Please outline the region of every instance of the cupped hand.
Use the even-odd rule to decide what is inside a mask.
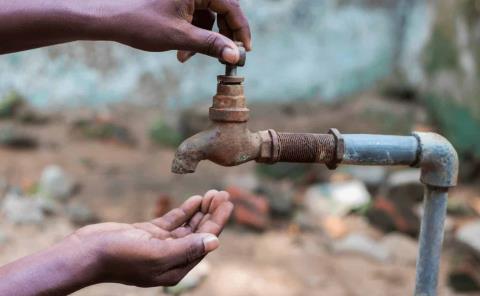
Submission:
[[[98,282],[113,282],[144,287],[176,285],[205,255],[218,247],[219,243],[217,236],[221,233],[229,218],[233,208],[232,203],[228,201],[229,195],[224,191],[209,190],[204,196],[194,196],[185,201],[180,207],[172,210],[160,218],[147,222],[132,224],[110,223],[104,223],[87,226],[78,230],[68,239],[80,244],[86,248],[90,248],[99,261]]]
[[[238,0],[142,0],[136,1],[123,0],[115,2],[117,12],[111,18],[114,30],[120,32],[118,41],[136,48],[149,51],[179,50],[177,57],[182,63],[197,52],[219,58],[231,63],[236,63],[239,58],[239,49],[232,40],[241,41],[247,50],[251,50],[251,35],[248,22],[241,8]],[[220,33],[211,31],[216,18]]]

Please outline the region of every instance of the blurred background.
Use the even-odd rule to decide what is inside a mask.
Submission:
[[[145,53],[118,44],[99,42],[77,42],[20,53],[0,56],[0,204],[2,215],[0,222],[0,264],[5,263],[51,245],[80,226],[101,221],[135,222],[159,216],[191,195],[202,194],[210,188],[228,189],[236,206],[232,221],[223,235],[221,248],[210,256],[177,287],[144,289],[108,284],[94,286],[75,293],[82,295],[407,295],[413,292],[422,192],[418,170],[405,168],[343,167],[331,172],[321,165],[282,164],[269,166],[250,163],[234,168],[223,168],[207,162],[201,163],[196,174],[179,176],[169,173],[175,149],[182,140],[208,126],[208,107],[215,92],[216,75],[223,73],[223,66],[215,59],[197,56],[184,65],[177,62],[174,53]],[[252,25],[254,51],[248,54],[246,66],[238,71],[246,78],[245,89],[251,113],[251,130],[268,129],[324,133],[333,126],[343,133],[407,134],[414,130],[440,132],[453,143],[462,159],[460,185],[454,189],[449,200],[445,242],[440,279],[440,295],[480,295],[480,194],[478,182],[480,173],[480,42],[480,0],[243,0],[242,4]]]

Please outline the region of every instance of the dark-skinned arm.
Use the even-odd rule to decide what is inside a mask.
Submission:
[[[99,283],[111,282],[146,287],[175,285],[207,254],[219,246],[218,236],[226,224],[234,206],[228,201],[228,193],[211,190],[203,196],[193,196],[180,206],[160,218],[147,222],[133,224],[111,223],[104,223],[87,226],[78,230],[59,243],[39,253],[25,257],[0,268],[0,295],[32,296],[37,295],[65,295],[76,291],[84,287]]]
[[[238,0],[73,0],[0,0],[0,54],[8,53],[80,40],[99,40],[119,42],[138,49],[149,51],[179,50],[178,59],[183,63],[196,52],[220,58],[235,64],[239,57],[239,51],[232,39],[242,41],[248,50],[252,49],[249,25],[239,5]],[[211,31],[217,16],[221,34]]]

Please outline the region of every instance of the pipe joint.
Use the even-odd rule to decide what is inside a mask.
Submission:
[[[455,186],[457,183],[459,164],[457,152],[449,141],[442,136],[434,133],[415,132],[413,134],[417,139],[419,143],[419,160],[415,167],[420,167],[421,171],[421,182],[427,185],[437,187],[447,188]]]

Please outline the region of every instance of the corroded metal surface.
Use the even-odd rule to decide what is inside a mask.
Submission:
[[[335,140],[333,135],[327,134],[290,133],[278,133],[279,141],[279,162],[286,162],[311,163],[331,163],[335,158]]]
[[[457,152],[450,142],[440,135],[433,133],[425,133],[417,132],[413,134],[418,140],[420,144],[420,161],[418,166],[421,168],[421,181],[425,184],[432,186],[443,187],[451,187],[456,185],[457,183],[459,164]]]

